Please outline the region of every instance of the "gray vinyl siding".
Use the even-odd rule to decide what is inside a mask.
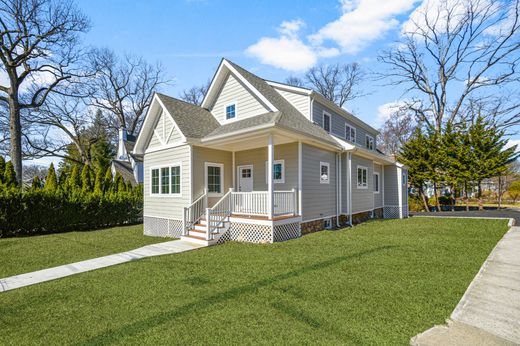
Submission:
[[[191,185],[190,149],[189,145],[184,145],[178,147],[161,150],[156,152],[148,153],[144,154],[144,216],[168,218],[171,219],[182,219],[183,207],[190,205]],[[181,163],[181,197],[170,197],[166,195],[154,196],[150,195],[151,171],[152,168],[166,167],[175,163]]]
[[[352,212],[353,214],[370,210],[372,210],[374,206],[373,191],[373,161],[371,160],[354,155],[352,155],[352,170],[351,174],[352,184]],[[357,183],[357,170],[358,166],[362,166],[367,168],[367,188],[358,188]]]
[[[250,150],[235,152],[235,163],[237,168],[243,165],[253,165],[253,191],[267,191],[266,162],[268,158],[267,147],[264,147]],[[274,160],[284,160],[285,178],[284,183],[274,183],[274,189],[279,191],[283,190],[287,191],[298,187],[298,143],[288,143],[290,144],[275,145],[274,150]],[[237,172],[236,175],[236,189],[239,190],[239,180]]]
[[[331,115],[331,133],[343,139],[346,139],[345,132],[345,125],[347,124],[352,127],[356,128],[356,144],[365,147],[365,137],[367,134],[374,137],[374,144],[376,144],[376,134],[367,132],[366,130],[359,126],[354,124],[346,119],[346,118],[330,109],[326,106],[314,100],[313,105],[313,122],[317,123],[321,127],[323,127],[323,115],[324,111]]]
[[[216,163],[224,165],[224,184],[222,193],[225,194],[232,186],[232,153],[228,151],[218,150],[209,148],[194,146],[193,151],[193,200],[201,196],[205,187],[205,163]],[[211,206],[218,201],[222,197],[208,197],[208,205]]]
[[[381,173],[382,169],[382,166],[378,164],[374,164],[374,173],[379,173],[379,193],[374,193],[374,208],[379,208],[383,206],[382,199],[382,180],[383,178]]]
[[[299,111],[306,117],[309,118],[310,97],[306,95],[303,95],[289,91],[284,90],[276,88],[274,89],[278,92],[287,100]]]
[[[402,179],[402,202],[403,206],[409,205],[408,204],[408,196],[407,185],[405,185],[405,181],[406,180]],[[408,173],[406,169],[402,169],[401,171],[403,175],[404,174],[407,175]]]
[[[236,115],[235,119],[241,119],[269,112],[254,95],[246,89],[234,75],[229,74],[213,106],[210,110],[217,120],[222,123],[226,121],[225,112],[225,107],[230,104],[236,102]]]
[[[398,170],[397,166],[390,165],[388,166],[384,166],[384,194],[385,206],[399,206],[398,187],[399,189],[398,182]]]
[[[336,154],[307,144],[302,144],[302,220],[304,221],[328,217],[337,213],[336,206]],[[324,184],[320,183],[320,162],[328,162],[330,166],[330,180],[329,184]]]

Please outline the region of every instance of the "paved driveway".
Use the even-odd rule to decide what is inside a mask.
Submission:
[[[459,211],[451,212],[453,211],[437,212],[410,212],[411,216],[448,217],[474,217],[497,218],[513,218],[516,225],[520,225],[520,210],[508,208],[493,210],[486,210],[480,211],[476,210],[472,211]]]

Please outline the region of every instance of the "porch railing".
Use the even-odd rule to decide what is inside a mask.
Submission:
[[[231,188],[214,206],[210,208],[206,208],[206,240],[211,240],[214,238],[214,234],[217,233],[219,228],[223,227],[225,222],[229,217],[232,212],[231,200],[232,190]]]
[[[269,195],[267,191],[255,191],[251,192],[231,192],[231,201],[232,213],[259,216],[265,216],[269,215]],[[290,214],[296,214],[297,210],[296,193],[295,189],[288,191],[274,191],[274,216]]]
[[[208,206],[207,199],[207,191],[205,188],[203,194],[199,197],[188,207],[184,207],[183,226],[183,235],[187,235],[189,230],[193,227],[194,224],[202,218],[206,212],[207,204]]]

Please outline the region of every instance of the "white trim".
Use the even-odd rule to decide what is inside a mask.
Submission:
[[[218,78],[222,72],[224,66],[236,77],[262,101],[266,105],[269,110],[274,112],[278,110],[271,102],[250,83],[225,59],[222,59],[221,63],[210,84],[210,85],[201,105],[201,107],[205,108],[209,108],[208,104],[210,96],[214,93],[214,89],[216,88],[215,84]]]
[[[170,119],[174,125],[174,127],[178,129],[179,133],[185,143],[187,141],[187,139],[178,126],[173,117],[169,112],[162,102],[158,96],[157,99],[160,105],[162,106],[163,112],[166,112],[170,117]]]
[[[332,131],[332,119],[331,114],[323,110],[322,115],[322,127],[326,132],[330,134]],[[329,130],[325,129],[325,117],[328,117],[329,119]]]
[[[168,144],[164,146],[156,147],[154,147],[146,149],[144,153],[146,154],[168,149],[179,147],[184,145],[188,145],[187,142],[176,142],[174,143]]]
[[[207,196],[210,197],[220,197],[224,195],[224,164],[222,163],[205,162],[204,165],[204,169],[205,187],[208,191]],[[209,192],[208,183],[208,167],[220,167],[221,171],[220,178],[220,187],[221,191],[220,193],[214,192]]]
[[[290,85],[272,81],[267,81],[266,79],[266,83],[269,85],[279,89],[282,89],[296,93],[297,93],[308,96],[312,93],[312,90],[300,87]]]
[[[150,186],[149,191],[149,197],[157,198],[178,197],[182,197],[183,189],[182,190],[183,174],[183,167],[182,162],[172,162],[172,163],[160,165],[156,165],[149,167],[149,182]],[[179,167],[180,179],[179,189],[179,193],[171,193],[171,167]],[[168,179],[169,193],[165,194],[162,193],[162,168],[168,168],[169,175]],[[160,170],[159,171],[159,193],[152,193],[152,171],[156,169]]]
[[[356,168],[356,183],[357,189],[368,189],[368,172],[369,172],[367,167],[359,165],[357,165]],[[367,170],[366,171],[366,185],[360,185],[359,182],[359,177],[358,173],[359,169]],[[362,176],[363,178],[363,173]]]
[[[403,213],[402,193],[402,189],[403,191],[402,182],[402,168],[399,167],[397,168],[398,172],[397,180],[398,184],[398,198],[399,214],[399,218],[402,219],[403,217]]]
[[[350,153],[347,153],[348,159],[348,170],[347,174],[348,178],[348,206],[349,220],[349,224],[352,225],[352,174],[352,153],[348,152]]]
[[[348,141],[355,143],[357,143],[357,128],[352,125],[348,124],[350,123],[345,122],[345,139]],[[353,129],[354,134],[354,138],[352,140],[351,133]],[[348,136],[347,137],[347,132],[348,132]],[[348,131],[347,130],[348,128]]]
[[[319,178],[320,184],[330,184],[330,174],[331,176],[330,169],[330,164],[331,163],[327,162],[320,161],[319,170]],[[323,166],[326,166],[327,168],[327,180],[322,180],[321,171]]]
[[[236,167],[235,152],[236,151],[232,151],[232,185],[234,190],[237,191],[236,182],[236,176],[235,171]]]
[[[190,175],[189,173],[190,179],[190,195],[189,197],[190,205],[192,204],[194,200],[193,193],[194,189],[193,187],[194,183],[193,174],[193,148],[190,144],[189,146],[190,161],[189,165]]]
[[[170,218],[163,216],[158,216],[147,214],[143,214],[143,217],[157,218],[162,219],[178,221],[183,221],[182,218]]]
[[[375,150],[375,140],[374,136],[367,134],[365,134],[365,143],[364,147],[367,149],[372,151]],[[368,147],[367,144],[367,138],[371,139],[372,147],[373,148]]]
[[[283,159],[279,159],[281,160],[273,160],[273,167],[277,164],[281,164],[282,166],[282,175],[281,179],[275,179],[273,173],[273,183],[276,184],[281,184],[285,183],[285,160]],[[266,183],[268,183],[268,171],[267,169],[268,165],[268,161],[265,161],[266,179]]]
[[[382,192],[381,197],[381,204],[384,208],[385,204],[385,198],[384,193],[385,189],[384,182],[384,174],[385,166],[383,165],[381,165],[381,186],[380,188]]]
[[[298,211],[299,215],[302,215],[302,142],[298,140]]]
[[[374,170],[373,175],[373,176],[377,176],[377,186],[378,190],[376,192],[375,190],[376,184],[374,184],[373,189],[373,193],[376,194],[380,194],[381,189],[381,185],[380,176],[379,172],[375,172]]]
[[[227,103],[223,105],[224,111],[223,109],[224,118],[222,122],[225,123],[236,121],[238,117],[238,101],[232,101]],[[227,107],[229,107],[230,106],[234,106],[235,108],[235,114],[233,118],[227,118]]]
[[[384,208],[382,207],[378,207],[370,209],[360,211],[356,211],[352,213],[355,215],[356,214],[362,213],[369,212],[379,209]]]

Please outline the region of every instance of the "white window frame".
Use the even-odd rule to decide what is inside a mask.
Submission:
[[[273,166],[276,164],[281,164],[282,168],[282,172],[281,170],[282,175],[281,179],[274,179],[274,172],[273,175],[273,183],[276,184],[281,184],[285,183],[285,162],[282,158],[281,160],[274,160],[273,162]],[[266,161],[265,164],[266,184],[268,184],[268,161]]]
[[[149,181],[150,184],[149,193],[150,196],[163,198],[166,197],[182,197],[183,167],[181,162],[176,162],[166,165],[159,165],[151,167],[150,166],[149,173],[150,174]],[[180,186],[179,193],[172,193],[171,184],[171,167],[179,167],[180,173]],[[169,193],[165,194],[162,193],[162,168],[168,168],[169,180]],[[159,193],[152,193],[152,171],[156,169],[159,170]]]
[[[204,168],[205,186],[208,192],[208,194],[207,192],[208,197],[219,197],[224,195],[224,164],[220,163],[206,162],[204,164]],[[220,184],[221,190],[218,194],[218,192],[209,192],[208,183],[208,167],[219,167],[221,172],[220,179]]]
[[[329,184],[330,182],[330,163],[328,162],[320,162],[320,166],[319,175],[320,184]],[[321,171],[323,166],[326,166],[327,168],[327,180],[322,180]]]
[[[346,140],[356,143],[357,131],[356,127],[352,126],[347,123],[345,123],[345,136]],[[351,133],[352,131],[353,129],[354,135],[352,139]],[[347,134],[348,132],[348,136]]]
[[[365,137],[365,147],[370,150],[375,150],[375,138],[373,136],[366,134]],[[370,139],[372,144],[372,148],[371,149],[368,145],[367,147],[367,139]]]
[[[327,113],[328,112],[323,111],[322,118],[322,122],[323,128],[326,132],[331,133],[332,131],[332,119],[331,114]],[[329,130],[325,129],[325,117],[328,117],[329,119]]]
[[[374,184],[373,189],[377,188],[376,187],[377,185],[378,191],[374,190],[374,194],[380,194],[381,186],[380,176],[379,172],[374,172],[373,175],[373,177],[377,177],[377,184],[378,185]]]
[[[224,112],[223,110],[224,116],[224,121],[231,122],[229,121],[234,121],[237,119],[238,115],[238,105],[237,101],[232,101],[234,102],[230,102],[224,105]],[[231,106],[234,105],[235,109],[235,116],[232,118],[227,118],[227,107]]]
[[[358,165],[356,171],[356,175],[357,189],[368,189],[368,169],[367,167]],[[358,173],[359,169],[366,170],[366,180],[365,185],[361,182],[362,184],[360,184],[359,177]]]
[[[403,187],[407,187],[408,185],[408,176],[406,171],[403,171],[402,174],[402,181]]]

